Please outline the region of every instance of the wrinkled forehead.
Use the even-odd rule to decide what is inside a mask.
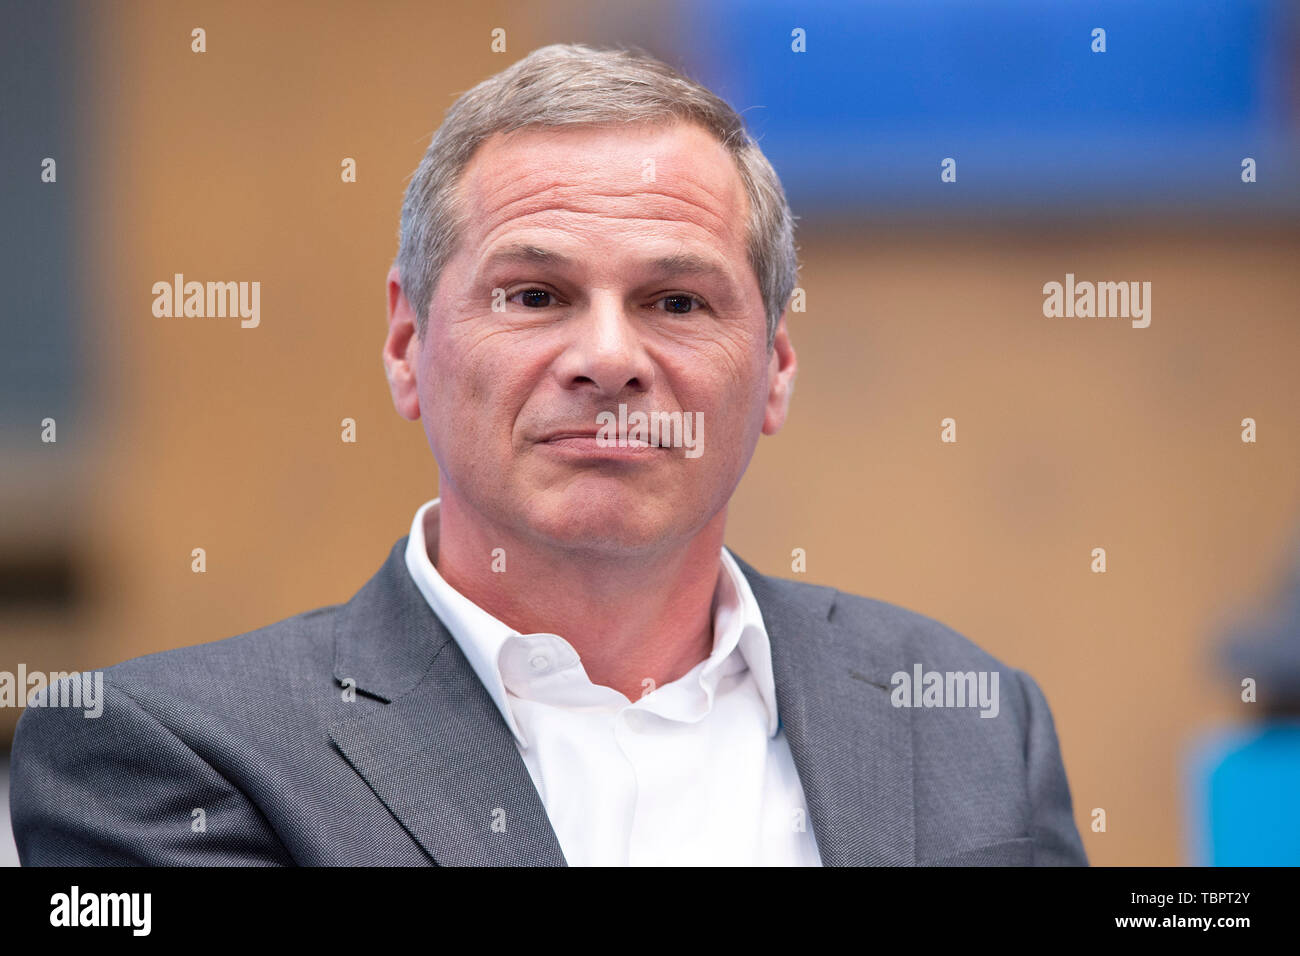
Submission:
[[[749,203],[734,157],[709,131],[693,123],[676,122],[663,124],[529,128],[493,135],[476,150],[457,184],[457,204],[463,224],[461,243],[473,249],[511,225],[547,218],[556,222],[588,216],[606,220],[660,221],[665,229],[682,226],[729,247],[743,244]]]

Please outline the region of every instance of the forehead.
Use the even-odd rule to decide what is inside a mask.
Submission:
[[[457,185],[457,201],[464,215],[463,245],[473,251],[515,227],[534,225],[570,226],[595,233],[604,227],[641,229],[704,240],[732,251],[743,248],[749,203],[733,156],[705,129],[693,123],[675,122],[670,124],[597,127],[528,128],[490,137],[476,151]]]

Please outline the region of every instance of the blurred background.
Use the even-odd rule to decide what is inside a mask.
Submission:
[[[1298,862],[1300,569],[1300,18],[1283,0],[741,2],[734,0],[425,3],[51,2],[0,5],[0,311],[0,671],[92,670],[157,650],[221,639],[354,594],[436,490],[436,470],[421,428],[393,412],[383,374],[384,290],[405,182],[455,96],[543,44],[572,41],[642,46],[706,83],[743,113],[784,181],[796,215],[806,310],[788,317],[801,368],[789,424],[762,443],[729,511],[728,546],[764,572],[792,578],[791,549],[807,550],[807,580],[904,605],[945,622],[1040,683],[1053,709],[1085,847],[1094,865]],[[173,277],[261,281],[261,323],[154,317],[152,284]],[[1043,283],[1078,280],[1151,282],[1151,321],[1043,317]],[[21,709],[0,706],[0,861],[13,863],[3,759]],[[958,442],[940,442],[940,421],[955,418]],[[340,442],[342,418],[357,421],[357,443]],[[206,549],[207,573],[191,572],[193,548]],[[1257,701],[1243,702],[1242,679],[1257,680]],[[356,159],[356,182],[341,181],[343,159]],[[940,180],[944,159],[956,160],[956,182]],[[1242,442],[1244,418],[1256,421],[1257,441]],[[1091,570],[1097,547],[1106,548],[1107,572]],[[194,29],[205,30],[206,52],[192,52]]]

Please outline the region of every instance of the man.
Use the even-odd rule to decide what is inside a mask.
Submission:
[[[421,422],[439,467],[440,497],[423,505],[378,572],[347,605],[318,609],[229,640],[140,658],[108,670],[100,720],[67,709],[29,707],[20,724],[14,754],[12,814],[24,863],[275,864],[1085,864],[1050,711],[1038,686],[939,623],[888,604],[762,575],[723,548],[726,507],[758,443],[784,424],[797,366],[783,315],[797,275],[790,213],[777,177],[728,105],[658,61],[635,52],[546,47],[464,94],[438,130],[405,195],[398,260],[388,277],[388,333],[382,354],[396,411]]]

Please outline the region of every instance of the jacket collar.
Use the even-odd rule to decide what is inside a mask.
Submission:
[[[357,691],[386,703],[386,707],[334,723],[329,735],[344,757],[432,859],[442,865],[565,865],[564,857],[544,808],[499,711],[451,636],[420,594],[404,565],[405,536],[395,544],[383,566],[336,615],[334,676],[341,685],[351,679]]]
[[[330,736],[353,768],[437,863],[447,865],[565,865],[562,850],[506,723],[461,650],[420,593],[405,566],[406,536],[393,546],[383,566],[335,616],[335,680],[388,706],[333,724]],[[910,713],[890,706],[889,675],[904,667],[896,640],[883,630],[868,641],[836,624],[837,591],[765,577],[736,556],[764,618],[770,640],[779,714],[808,803],[810,821],[824,865],[910,864],[914,858]]]
[[[895,632],[870,626],[870,618],[855,617],[850,628],[840,594],[830,587],[806,585],[764,575],[737,558],[762,612],[771,641],[779,713],[807,802],[810,821],[824,865],[911,865],[914,861],[914,814],[910,710],[892,707],[890,700],[890,675],[905,668],[904,650]]]

